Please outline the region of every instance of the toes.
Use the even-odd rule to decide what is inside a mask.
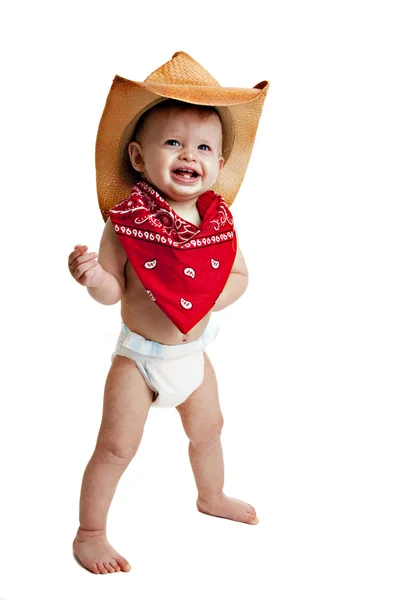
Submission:
[[[108,563],[104,563],[105,566],[109,573],[114,573],[115,571],[114,567],[112,566],[110,562],[106,562]]]
[[[93,563],[91,571],[96,574],[100,574],[100,571],[98,567],[97,563]]]
[[[248,513],[247,516],[246,522],[249,524],[254,525],[258,524],[259,520],[255,515],[251,514]]]
[[[97,566],[101,574],[107,574],[108,572],[103,563],[95,563]]]
[[[256,515],[256,511],[253,506],[249,505],[249,510],[247,511],[251,514]]]
[[[116,560],[115,559],[111,559],[109,564],[112,566],[115,572],[120,572],[121,569],[120,568]]]
[[[118,557],[117,562],[122,571],[127,572],[128,572],[131,570],[131,566],[128,562],[127,560],[122,557]]]

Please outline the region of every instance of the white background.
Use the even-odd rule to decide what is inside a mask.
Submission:
[[[399,599],[399,300],[399,24],[391,2],[289,2],[259,3],[175,2],[145,3],[116,1],[105,3],[13,2],[1,17],[2,287],[1,330],[2,334],[0,570],[0,595],[9,600],[203,599],[238,598],[278,600]],[[225,423],[223,438],[226,467],[226,493],[253,503],[259,513],[260,525],[252,527],[198,514],[195,507],[196,492],[187,455],[187,442],[176,411],[151,410],[140,451],[122,479],[110,511],[108,529],[110,542],[132,562],[131,573],[96,577],[77,566],[70,547],[78,524],[78,503],[82,473],[93,450],[101,415],[103,387],[120,322],[118,306],[99,306],[69,275],[66,256],[78,242],[96,251],[104,224],[97,206],[94,163],[95,135],[114,74],[140,81],[179,50],[187,51],[224,86],[250,87],[267,78],[270,85],[249,169],[233,209],[252,281],[244,298],[216,317],[222,331],[209,352],[218,376]]]

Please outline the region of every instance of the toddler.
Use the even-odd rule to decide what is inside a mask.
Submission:
[[[101,205],[106,222],[98,254],[89,251],[87,246],[77,245],[69,256],[69,269],[74,279],[84,286],[96,301],[106,305],[121,302],[122,327],[105,385],[103,415],[95,449],[83,476],[80,503],[80,525],[73,544],[74,553],[84,567],[96,574],[131,570],[128,561],[111,546],[106,537],[107,514],[119,480],[138,449],[150,406],[176,407],[189,440],[189,456],[198,492],[197,507],[200,512],[249,524],[259,523],[255,509],[247,502],[224,496],[224,469],[220,435],[223,422],[214,370],[204,348],[215,338],[216,329],[210,321],[210,312],[221,310],[233,303],[245,292],[248,280],[246,264],[238,244],[229,206],[218,192],[211,191],[224,171],[224,163],[242,151],[235,146],[240,133],[227,107],[213,106],[212,98],[197,103],[170,99],[166,87],[180,85],[170,79],[180,77],[170,71],[165,75],[171,80],[153,83],[164,86],[163,90],[150,91],[157,96],[157,102],[144,101],[144,110],[127,107],[131,120],[118,135],[122,141],[118,150],[118,171],[126,171],[126,156],[131,167],[129,189],[134,188],[111,206]],[[183,72],[196,65],[203,78],[210,75],[183,52],[152,75],[176,62]],[[254,89],[264,100],[267,84]],[[97,170],[106,172],[97,156]],[[204,84],[189,84],[194,90]],[[102,144],[100,128],[97,146]]]

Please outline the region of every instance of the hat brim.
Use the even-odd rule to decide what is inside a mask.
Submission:
[[[263,81],[253,88],[224,88],[220,86],[169,84],[150,81],[142,82],[135,82],[116,76],[110,90],[99,126],[96,144],[96,176],[99,204],[104,220],[108,219],[108,213],[111,208],[128,196],[137,178],[134,171],[130,165],[127,147],[132,138],[136,124],[142,114],[157,104],[170,98],[188,103],[215,107],[221,119],[223,134],[223,151],[225,163],[213,190],[222,195],[228,204],[232,204],[242,182],[251,154],[262,108],[269,85],[267,81]]]

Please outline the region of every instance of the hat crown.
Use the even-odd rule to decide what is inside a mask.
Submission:
[[[210,73],[185,52],[178,52],[173,55],[172,59],[151,73],[145,80],[145,82],[163,83],[171,85],[191,85],[214,86],[219,86],[219,83],[212,77]]]

